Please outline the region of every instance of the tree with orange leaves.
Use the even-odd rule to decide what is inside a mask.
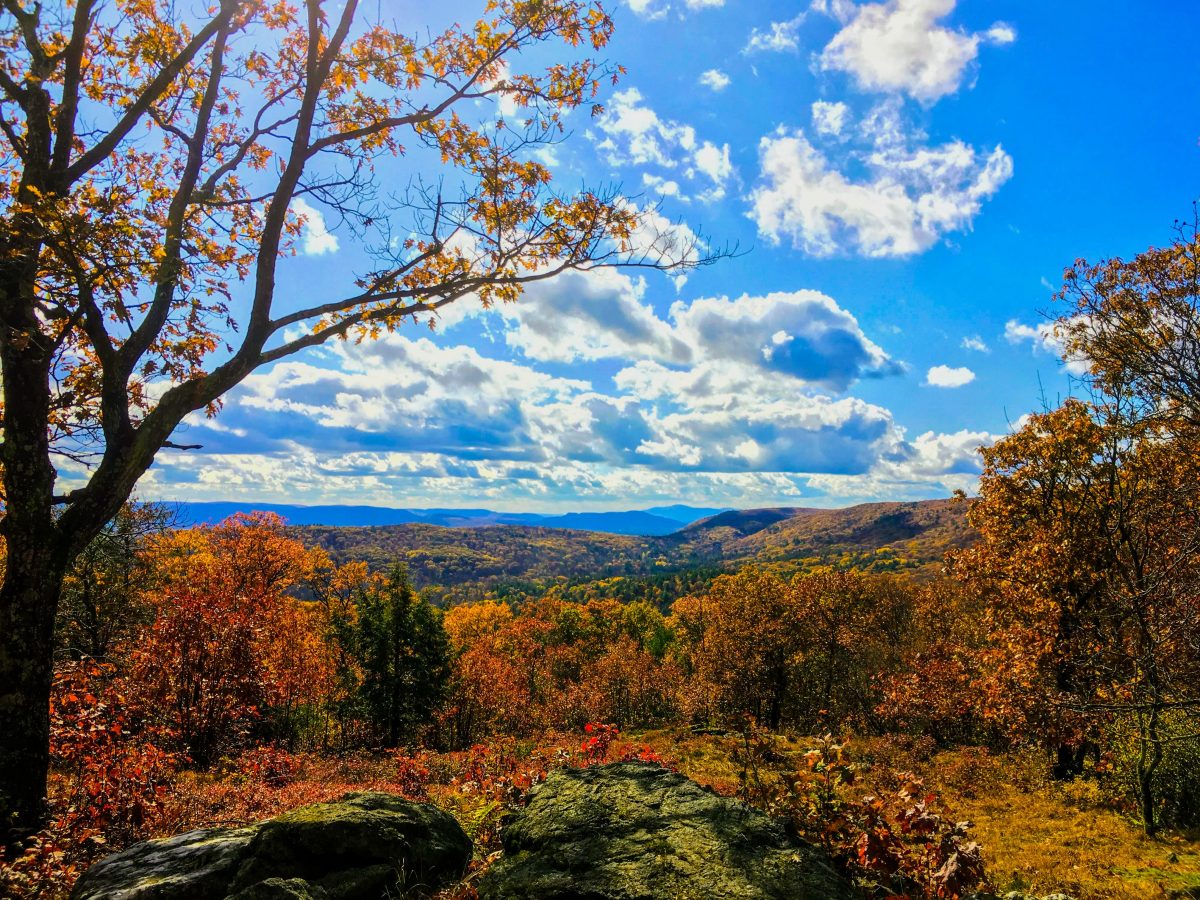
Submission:
[[[1200,427],[1200,206],[1189,223],[1177,222],[1174,240],[1166,246],[1149,248],[1131,259],[1114,258],[1091,262],[1081,259],[1065,270],[1063,287],[1055,298],[1066,307],[1053,326],[1067,356],[1086,369],[1086,377],[1100,392],[1125,395],[1127,403],[1136,403],[1140,414],[1162,421],[1185,421],[1193,429]]]
[[[237,515],[219,525],[169,533],[161,538],[154,549],[163,585],[150,598],[156,617],[140,636],[130,680],[147,706],[160,710],[181,737],[187,754],[197,763],[208,764],[222,752],[234,748],[252,731],[272,726],[277,736],[290,737],[302,712],[331,701],[335,688],[334,654],[324,638],[329,624],[319,603],[298,600],[292,592],[312,578],[314,570],[331,568],[321,550],[310,550],[284,532],[282,520],[270,514]]]
[[[694,677],[706,687],[705,711],[724,718],[747,714],[773,730],[782,723],[795,683],[797,662],[805,647],[805,635],[797,614],[795,596],[787,581],[757,568],[747,568],[737,574],[716,578],[706,596],[696,603],[677,602],[678,614],[689,621],[680,630],[697,634],[698,644],[691,648],[691,661]]]
[[[3,379],[2,524],[8,559],[0,594],[0,819],[20,834],[41,819],[45,790],[53,626],[62,580],[74,559],[115,514],[161,450],[188,413],[217,408],[223,395],[257,368],[331,339],[369,339],[413,321],[431,322],[440,308],[470,294],[488,304],[516,300],[524,285],[568,271],[623,264],[667,268],[697,264],[696,246],[653,231],[637,208],[612,192],[560,192],[531,152],[559,135],[564,112],[596,105],[595,94],[620,71],[592,56],[608,43],[613,23],[599,4],[582,0],[487,0],[482,19],[419,40],[368,16],[357,1],[224,0],[196,8],[143,0],[54,0],[44,3],[9,0],[0,7],[0,370]],[[302,200],[342,217],[378,249],[372,264],[351,276],[340,294],[280,305],[274,293],[280,269],[303,225]],[[395,203],[382,199],[383,160],[411,155],[426,175]],[[542,71],[520,71],[522,50],[556,44],[562,54]],[[89,466],[91,474],[61,486],[54,463],[64,459]],[[515,103],[518,116],[499,119],[477,113],[478,100]],[[461,185],[461,193],[444,194],[441,184]]]
[[[980,543],[955,557],[953,568],[986,597],[989,638],[976,681],[984,716],[1023,736],[1035,735],[1056,751],[1055,775],[1067,778],[1082,772],[1087,751],[1113,720],[1134,732],[1133,778],[1144,827],[1151,834],[1158,826],[1158,772],[1174,739],[1169,719],[1181,719],[1186,740],[1194,741],[1200,717],[1200,607],[1195,600],[1200,593],[1200,443],[1183,420],[1145,415],[1131,391],[1119,389],[1087,401],[1070,399],[1059,408],[1030,417],[1021,429],[986,450],[979,498],[971,504],[970,519],[981,535]]]
[[[773,730],[784,722],[812,729],[864,724],[874,716],[878,688],[872,676],[895,666],[898,655],[897,637],[907,624],[911,599],[904,584],[893,578],[880,578],[849,572],[819,571],[788,580],[754,567],[715,580],[706,595],[676,601],[672,618],[686,671],[693,683],[685,688],[685,704],[696,718],[736,718],[746,714]]]

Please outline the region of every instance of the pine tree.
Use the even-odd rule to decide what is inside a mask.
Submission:
[[[429,723],[445,698],[450,671],[450,650],[440,611],[415,595],[404,566],[394,566],[383,581],[361,590],[355,598],[355,616],[335,623],[334,634],[358,672],[347,697],[347,717],[364,721],[375,738],[390,748],[415,739],[420,727]]]

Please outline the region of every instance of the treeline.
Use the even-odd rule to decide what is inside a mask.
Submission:
[[[705,589],[717,576],[730,573],[728,569],[716,564],[678,569],[663,566],[664,571],[646,575],[625,575],[597,578],[559,578],[540,581],[517,580],[500,582],[490,586],[471,589],[434,587],[424,589],[421,594],[439,605],[449,607],[480,601],[500,601],[515,607],[548,596],[574,603],[584,603],[594,600],[616,600],[622,603],[643,601],[665,612],[679,598]]]

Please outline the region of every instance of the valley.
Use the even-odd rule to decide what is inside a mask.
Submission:
[[[722,511],[663,536],[639,536],[516,525],[495,525],[466,528],[413,523],[382,526],[292,526],[292,532],[306,544],[323,548],[338,563],[361,561],[377,572],[399,562],[406,566],[416,588],[447,604],[487,596],[537,595],[553,585],[571,589],[588,584],[594,594],[628,599],[652,597],[667,604],[679,595],[673,590],[662,591],[664,583],[677,582],[691,589],[719,574],[755,564],[785,577],[826,567],[874,573],[908,573],[923,579],[937,574],[946,551],[967,546],[974,538],[966,519],[966,504],[950,499],[900,503],[875,503],[840,509],[784,508]]]

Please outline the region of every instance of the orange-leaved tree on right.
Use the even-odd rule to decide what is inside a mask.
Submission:
[[[982,710],[1015,733],[1035,734],[1056,751],[1055,775],[1066,778],[1083,772],[1089,750],[1127,773],[1147,833],[1155,832],[1164,819],[1185,820],[1200,788],[1179,754],[1195,753],[1200,741],[1200,523],[1200,347],[1200,284],[1196,264],[1200,241],[1194,227],[1165,249],[1152,249],[1129,261],[1079,262],[1067,272],[1061,298],[1072,306],[1047,332],[1060,342],[1065,363],[1078,373],[1082,396],[1027,418],[1018,430],[983,452],[985,468],[969,517],[983,538],[977,546],[956,555],[952,567],[985,597],[990,637],[978,667]]]

